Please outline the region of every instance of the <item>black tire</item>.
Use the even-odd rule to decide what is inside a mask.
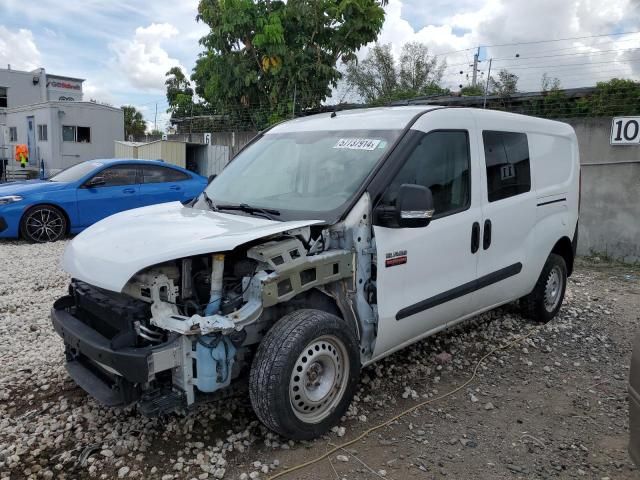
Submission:
[[[40,205],[30,208],[23,216],[20,225],[20,232],[22,237],[31,242],[36,243],[54,242],[61,239],[67,234],[68,224],[65,214],[57,207],[50,205]]]
[[[296,440],[311,440],[327,432],[345,413],[356,391],[361,366],[358,343],[353,329],[341,319],[324,311],[314,310],[299,310],[285,316],[276,323],[262,340],[252,364],[249,383],[250,398],[254,411],[265,426],[284,437]]]
[[[565,260],[561,256],[551,253],[548,258],[533,291],[528,295],[520,300],[520,304],[523,315],[533,321],[541,323],[545,323],[553,319],[561,308],[566,290],[567,280],[567,269]],[[554,278],[558,283],[554,285]]]

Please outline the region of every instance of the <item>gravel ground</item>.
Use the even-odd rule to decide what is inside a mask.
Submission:
[[[264,429],[253,414],[247,396],[197,408],[188,414],[148,420],[131,409],[103,409],[69,380],[64,369],[62,344],[49,324],[48,313],[52,302],[66,291],[68,279],[57,264],[66,243],[34,245],[0,241],[0,478],[148,478],[152,479],[265,478],[313,458],[418,403],[453,390],[468,379],[480,357],[526,333],[531,336],[512,348],[494,353],[479,367],[477,379],[457,393],[421,408],[317,463],[283,477],[289,479],[451,478],[456,479],[565,478],[629,479],[639,477],[626,452],[628,428],[626,383],[632,339],[637,330],[640,301],[640,268],[581,260],[570,282],[561,316],[542,328],[523,321],[512,305],[481,316],[453,330],[443,332],[364,370],[360,389],[344,421],[330,435],[312,442],[290,443]]]

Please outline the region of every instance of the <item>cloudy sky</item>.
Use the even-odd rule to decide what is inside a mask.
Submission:
[[[489,57],[493,58],[493,69],[506,68],[520,76],[519,90],[539,90],[542,74],[559,77],[565,87],[587,86],[614,76],[640,79],[640,0],[389,0],[385,24],[378,42],[392,44],[395,53],[408,41],[420,41],[425,43],[448,64],[443,81],[452,88],[466,83],[475,50],[480,45],[481,71],[486,74]],[[0,5],[0,66],[28,70],[42,66],[52,73],[85,78],[85,99],[94,99],[115,105],[132,104],[141,109],[148,120],[153,121],[156,105],[162,114],[167,107],[164,95],[164,73],[176,64],[190,72],[200,50],[197,40],[205,34],[207,27],[195,21],[197,0],[91,0],[62,2],[51,0],[1,0]],[[160,114],[159,123],[162,128],[167,116]]]

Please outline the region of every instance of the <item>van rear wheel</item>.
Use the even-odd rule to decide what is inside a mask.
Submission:
[[[327,432],[345,413],[357,388],[360,366],[358,343],[353,329],[341,319],[329,313],[317,310],[300,310],[287,315],[277,322],[262,340],[252,364],[249,382],[251,402],[258,417],[268,428],[285,437],[296,440],[310,440]]]
[[[559,255],[551,253],[549,256],[533,291],[528,295],[520,300],[520,303],[523,314],[531,320],[542,323],[546,323],[555,317],[562,305],[566,289],[567,279],[567,269],[565,260]]]

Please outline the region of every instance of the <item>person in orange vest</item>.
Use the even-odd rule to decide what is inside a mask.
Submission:
[[[22,168],[26,168],[28,163],[29,153],[28,146],[25,144],[17,144],[16,147],[15,156],[15,160],[20,163]]]

